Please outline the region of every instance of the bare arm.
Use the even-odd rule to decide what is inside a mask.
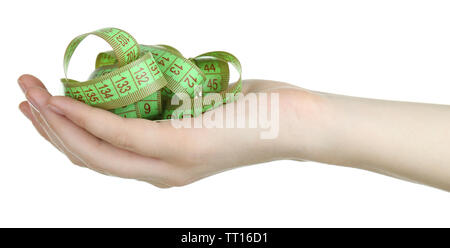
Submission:
[[[322,122],[321,131],[324,132],[322,143],[318,148],[319,152],[311,154],[306,159],[327,163],[355,167],[421,183],[447,190],[450,190],[450,106],[417,103],[389,101],[351,97],[322,93],[320,99],[322,106]]]
[[[254,93],[275,93],[279,95],[279,125],[276,137],[269,139],[261,139],[262,128],[175,128],[167,122],[157,122],[140,119],[125,119],[103,110],[94,108],[66,97],[51,96],[39,79],[25,74],[18,81],[32,107],[25,101],[20,104],[20,109],[32,122],[39,133],[67,156],[74,163],[106,174],[145,181],[160,187],[182,186],[211,175],[241,166],[281,159],[307,160],[359,168],[377,172],[433,186],[450,191],[450,106],[397,102],[350,97],[309,91],[281,82],[262,80],[245,80],[243,86],[244,100]],[[247,125],[254,117],[246,115]],[[201,116],[194,119],[206,118]]]

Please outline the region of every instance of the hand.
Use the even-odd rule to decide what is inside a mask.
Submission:
[[[18,81],[30,104],[26,100],[18,106],[24,115],[29,118],[38,132],[77,165],[90,168],[101,173],[126,178],[132,178],[148,182],[158,187],[182,186],[211,175],[240,166],[281,159],[307,159],[308,141],[313,145],[317,140],[312,139],[310,127],[316,126],[320,119],[322,108],[320,94],[313,93],[285,83],[261,80],[244,80],[242,93],[246,96],[238,101],[243,101],[252,93],[264,92],[269,93],[279,93],[279,133],[275,139],[261,139],[260,135],[264,128],[223,128],[175,128],[170,121],[153,121],[142,119],[126,119],[101,109],[92,107],[64,96],[51,96],[40,80],[30,75],[22,75]],[[246,115],[246,122],[256,121],[254,116]],[[204,115],[191,119],[192,123],[199,118],[209,118]],[[223,106],[211,111],[219,111]]]

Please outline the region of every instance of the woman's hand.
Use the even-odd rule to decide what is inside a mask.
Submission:
[[[75,164],[87,167],[105,174],[145,181],[160,187],[182,186],[205,177],[236,167],[280,159],[307,160],[360,168],[429,185],[450,191],[450,156],[448,150],[450,146],[450,133],[448,127],[450,120],[450,106],[376,100],[312,92],[280,82],[260,80],[247,80],[242,83],[244,96],[236,101],[207,112],[202,116],[186,119],[194,126],[195,122],[211,123],[212,115],[220,116],[229,107],[256,100],[260,104],[265,95],[271,99],[265,104],[271,114],[278,112],[279,120],[271,123],[276,132],[268,139],[262,139],[262,134],[267,128],[260,120],[262,108],[258,105],[258,115],[250,114],[251,105],[242,117],[235,110],[234,121],[245,119],[246,128],[227,127],[226,118],[221,128],[200,127],[176,128],[171,121],[153,121],[142,119],[126,119],[101,109],[92,107],[64,96],[51,96],[39,79],[29,75],[19,77],[19,83],[31,105],[25,101],[18,106],[31,121],[41,135],[66,155]],[[250,123],[257,123],[259,128],[252,128]],[[278,97],[272,98],[270,93],[275,93]]]
[[[20,110],[29,118],[38,132],[71,160],[75,164],[86,167],[105,174],[126,178],[132,178],[148,182],[159,187],[181,186],[211,175],[240,166],[280,159],[307,159],[312,147],[319,146],[320,131],[316,131],[322,120],[321,113],[323,107],[321,95],[314,93],[280,82],[260,80],[244,80],[243,87],[244,98],[237,100],[242,102],[253,93],[279,93],[279,99],[279,118],[277,134],[274,139],[260,139],[264,128],[224,128],[206,128],[175,128],[170,121],[153,121],[142,119],[125,119],[104,110],[92,107],[64,96],[51,96],[40,80],[30,75],[24,75],[19,78],[19,84],[31,105],[26,100],[19,105]],[[246,122],[257,121],[258,116],[246,114]],[[204,121],[208,116],[204,115],[192,119]],[[212,111],[225,111],[223,106]]]

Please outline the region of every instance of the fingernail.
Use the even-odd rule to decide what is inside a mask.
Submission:
[[[20,104],[19,107],[19,109],[22,113],[24,115],[30,120],[31,120],[31,118],[25,110],[22,104]]]
[[[19,77],[17,81],[18,81],[19,86],[24,94],[25,92],[25,88],[22,81],[22,77],[23,76]]]
[[[49,104],[48,107],[49,109],[58,114],[63,115],[64,115],[64,114],[62,110],[56,106],[51,104]]]
[[[37,87],[34,87],[27,90],[26,95],[27,99],[28,99],[32,106],[38,110],[39,110],[47,105],[46,104],[48,97],[45,91],[45,90],[42,89]]]

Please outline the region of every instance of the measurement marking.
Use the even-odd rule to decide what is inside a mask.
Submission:
[[[113,78],[109,78],[112,83],[113,87],[120,98],[121,95],[118,91],[115,85],[114,84],[113,80],[111,79]],[[118,75],[122,77],[119,73]]]
[[[104,99],[100,91],[100,89],[99,91],[96,85],[97,84],[93,84],[93,85],[97,91],[98,95],[100,95],[100,96],[103,100],[104,102],[108,101]]]
[[[104,99],[100,91],[99,89],[98,91],[98,89],[94,83],[94,86],[100,96],[103,100],[104,102],[108,101]]]
[[[70,87],[68,87],[68,89],[71,94],[71,96],[75,96],[74,95],[72,91],[72,88]]]
[[[110,35],[111,39],[115,37],[117,35],[123,31],[121,30],[120,29],[117,33],[111,36]]]
[[[178,82],[179,83],[181,83],[184,78],[188,76],[186,75],[192,70],[192,66],[183,76]]]
[[[144,64],[145,64],[153,79],[154,81],[155,79],[153,73],[149,67],[147,63],[147,60],[144,60]],[[153,62],[157,67],[156,63],[153,59]],[[158,69],[159,71],[159,69],[157,66]]]
[[[128,69],[128,70],[130,74],[137,89],[139,89],[139,88],[136,83],[134,77],[134,75],[132,74],[130,69]]]
[[[142,113],[141,115],[140,110],[138,106],[138,102],[136,102],[135,104],[134,102],[134,107],[135,107],[134,111],[135,111],[138,118],[141,118],[142,117]]]
[[[126,49],[125,54],[129,51],[134,47],[136,46],[136,42],[134,45],[127,50]]]
[[[169,52],[167,52],[162,50],[154,49],[158,51],[159,51],[159,56],[158,54],[157,58],[154,58],[156,62],[156,60],[157,60],[167,53]],[[153,57],[153,54],[151,51],[152,55]]]
[[[171,64],[164,70],[164,73],[166,73],[166,72],[175,62],[177,58],[175,58]]]
[[[81,91],[85,97],[86,101],[90,102],[91,104],[91,102],[86,96],[82,87],[80,87]]]

